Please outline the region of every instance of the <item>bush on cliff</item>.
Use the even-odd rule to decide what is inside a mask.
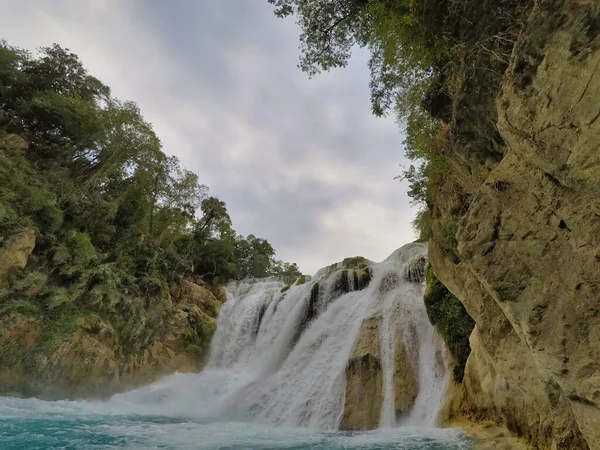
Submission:
[[[469,337],[475,324],[460,301],[436,278],[432,268],[429,264],[426,268],[426,291],[424,299],[428,316],[432,324],[438,329],[444,340],[456,363],[453,374],[454,378],[457,382],[462,382],[466,362],[470,352]]]

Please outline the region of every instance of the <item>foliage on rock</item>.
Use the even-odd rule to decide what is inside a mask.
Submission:
[[[455,360],[456,366],[453,373],[454,379],[458,382],[462,382],[466,362],[470,352],[469,337],[474,327],[475,323],[469,315],[460,301],[436,278],[432,268],[430,264],[426,268],[426,280],[427,286],[424,300],[428,316],[432,324],[438,329]]]

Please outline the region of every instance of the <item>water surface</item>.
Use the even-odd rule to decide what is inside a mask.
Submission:
[[[31,399],[18,399],[0,398],[0,450],[107,450],[111,449],[148,450],[273,450],[277,449],[296,450],[306,449],[315,450],[386,450],[399,449],[444,450],[469,449],[468,441],[455,430],[427,429],[408,427],[362,432],[321,431],[312,429],[288,427],[276,427],[252,423],[232,422],[213,422],[197,418],[109,412],[106,405],[82,402],[47,402]]]

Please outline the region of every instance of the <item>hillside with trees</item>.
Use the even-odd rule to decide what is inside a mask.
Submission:
[[[0,47],[0,323],[0,391],[15,391],[36,394],[43,384],[60,386],[48,396],[61,396],[77,383],[88,384],[76,371],[100,369],[95,365],[104,363],[104,350],[111,354],[105,365],[115,373],[110,382],[96,380],[98,394],[118,388],[125,376],[133,380],[143,365],[152,365],[146,377],[153,378],[177,357],[190,367],[200,366],[215,328],[215,317],[225,297],[221,284],[233,279],[273,276],[300,277],[297,265],[275,260],[275,251],[268,241],[252,235],[244,237],[236,233],[224,202],[212,196],[196,175],[182,167],[177,157],[166,155],[157,136],[134,102],[115,99],[108,87],[88,73],[76,55],[56,44],[35,55],[3,43]],[[155,346],[176,335],[177,345]],[[109,350],[96,348],[99,341]]]

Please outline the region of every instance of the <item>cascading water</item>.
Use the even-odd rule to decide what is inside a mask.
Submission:
[[[380,263],[364,263],[361,270],[368,271],[370,282],[360,291],[353,270],[340,264],[319,271],[311,282],[284,289],[285,283],[273,279],[235,282],[228,286],[228,300],[221,311],[208,367],[201,374],[190,376],[186,384],[175,378],[116,397],[112,401],[130,401],[135,404],[188,404],[191,398],[196,398],[196,410],[211,411],[211,416],[244,421],[253,421],[274,425],[338,429],[343,412],[346,380],[346,367],[355,341],[365,320],[374,316],[379,321],[382,375],[383,383],[380,427],[392,427],[397,425],[394,403],[394,354],[398,339],[403,339],[417,381],[418,389],[413,408],[399,420],[402,424],[434,426],[447,380],[441,341],[430,324],[423,303],[423,272],[426,251],[425,244],[414,243],[405,246]],[[213,393],[213,377],[221,380]]]
[[[115,396],[105,402],[49,402],[19,400],[0,402],[0,417],[22,423],[21,415],[40,415],[52,421],[57,410],[66,418],[76,414],[103,426],[101,434],[112,430],[119,435],[139,432],[141,437],[127,448],[226,448],[230,449],[305,448],[317,449],[368,448],[465,448],[464,441],[455,432],[435,430],[436,418],[447,382],[444,347],[427,317],[423,302],[423,272],[426,255],[426,244],[413,243],[403,247],[379,264],[356,258],[320,270],[310,282],[289,287],[277,279],[242,281],[227,285],[228,298],[220,313],[207,367],[200,374],[175,374],[148,386]],[[379,426],[389,431],[358,435],[330,434],[341,426],[346,405],[347,372],[357,340],[365,323],[375,320],[378,325],[378,343],[382,383]],[[416,379],[417,388],[411,409],[400,413],[396,408],[397,350],[400,343],[406,351],[407,361]],[[173,428],[171,433],[186,433],[185,444],[163,439],[161,426]],[[311,428],[310,433],[298,431],[298,427]],[[142,417],[162,417],[159,421]],[[77,448],[101,448],[90,445]],[[11,422],[11,429],[19,429]]]

